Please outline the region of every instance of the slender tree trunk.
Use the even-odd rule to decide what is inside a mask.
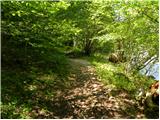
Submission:
[[[84,48],[85,55],[90,56],[90,55],[92,51],[92,40],[86,40]]]

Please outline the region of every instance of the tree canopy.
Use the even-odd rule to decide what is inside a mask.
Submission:
[[[36,1],[32,1],[28,2],[24,1],[6,1],[2,2],[2,47],[6,47],[5,44],[10,44],[14,48],[13,52],[11,49],[8,51],[6,50],[1,53],[6,53],[15,52],[20,49],[26,54],[26,57],[29,56],[30,49],[33,49],[38,52],[39,55],[43,53],[42,49],[55,48],[70,46],[70,48],[78,49],[87,55],[94,53],[97,49],[106,50],[108,51],[107,47],[112,43],[113,47],[109,49],[114,51],[119,50],[124,50],[130,65],[132,62],[135,69],[139,69],[149,60],[153,57],[156,59],[158,58],[158,7],[158,1],[114,1],[82,1],[42,1],[44,2]],[[9,37],[8,41],[3,40],[3,34],[5,40],[5,37]]]

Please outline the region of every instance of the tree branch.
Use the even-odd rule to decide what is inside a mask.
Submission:
[[[153,55],[150,59],[145,62],[146,63],[141,66],[140,64],[137,68],[137,70],[141,70],[151,63],[152,61],[156,61],[157,57],[158,56],[153,57]]]
[[[142,14],[143,14],[148,17],[151,21],[158,23],[160,22],[158,20],[153,18],[147,14],[143,11],[142,10]]]

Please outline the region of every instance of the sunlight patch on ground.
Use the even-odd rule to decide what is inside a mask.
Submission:
[[[82,59],[70,59],[70,61],[79,65],[84,66],[90,66],[91,65],[90,62],[87,61]]]
[[[54,80],[56,76],[54,75],[42,75],[37,78],[39,80],[43,80],[47,81]]]
[[[35,85],[30,85],[29,84],[28,89],[32,91],[37,89],[37,86]]]
[[[37,85],[28,85],[24,87],[25,90],[28,91],[26,90],[33,91],[38,89]]]
[[[97,63],[97,66],[101,68],[102,69],[104,69],[110,71],[115,71],[113,72],[117,71],[117,68],[110,64],[105,64]]]

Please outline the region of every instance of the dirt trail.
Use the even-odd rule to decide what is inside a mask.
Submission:
[[[83,118],[106,119],[124,118],[126,119],[137,118],[141,118],[145,117],[139,112],[138,112],[136,104],[134,100],[125,91],[112,89],[110,86],[107,86],[100,82],[99,79],[96,74],[94,67],[88,61],[80,59],[70,59],[71,69],[70,76],[69,74],[68,79],[70,82],[70,87],[64,91],[59,91],[58,90],[57,95],[54,99],[55,100],[48,101],[51,109],[47,116],[37,117],[40,118],[64,118],[85,119]]]
[[[69,78],[72,82],[73,80],[71,89],[64,95],[63,100],[67,101],[68,102],[68,106],[71,111],[68,111],[64,117],[65,118],[105,118],[103,119],[111,118],[109,119],[116,118],[144,118],[143,114],[139,113],[138,114],[137,107],[135,101],[131,99],[129,95],[125,92],[123,91],[115,90],[111,89],[111,87],[103,85],[103,83],[99,81],[99,79],[97,76],[94,68],[88,61],[80,59],[70,59],[72,70],[71,74]]]

